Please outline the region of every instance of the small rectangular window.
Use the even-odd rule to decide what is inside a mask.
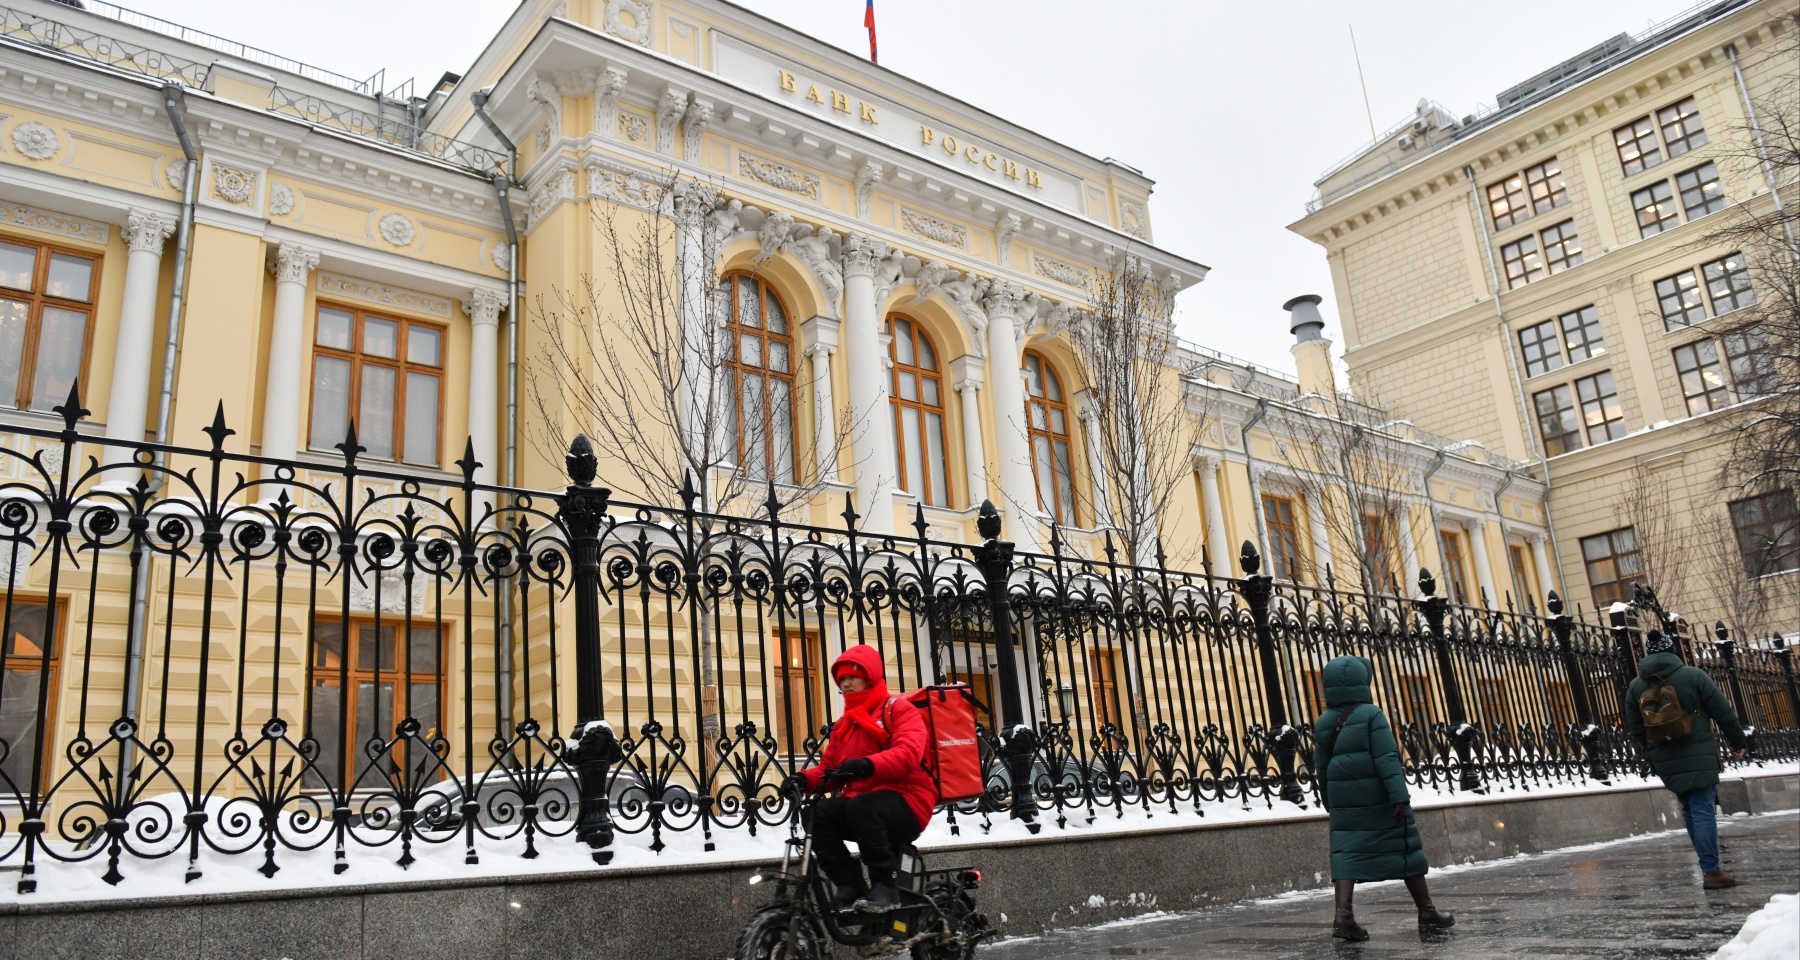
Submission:
[[[1669,182],[1665,180],[1660,180],[1631,194],[1631,203],[1639,225],[1641,238],[1652,236],[1679,224],[1680,218]]]
[[[1533,167],[1527,169],[1524,174],[1535,213],[1547,212],[1568,202],[1566,180],[1556,158],[1552,157]]]
[[[1554,321],[1547,320],[1520,331],[1519,337],[1526,368],[1527,377],[1534,377],[1560,368],[1564,365]]]
[[[1595,305],[1589,305],[1563,315],[1558,318],[1570,364],[1605,354],[1606,348]]]
[[[1447,582],[1446,586],[1451,602],[1465,604],[1469,602],[1467,582],[1464,576],[1461,537],[1456,533],[1448,531],[1440,531],[1440,539]]]
[[[1609,370],[1575,381],[1577,397],[1581,405],[1581,414],[1589,444],[1593,445],[1624,436],[1627,432],[1613,377]]]
[[[1690,221],[1725,208],[1726,200],[1715,163],[1709,162],[1679,174],[1676,178],[1676,188],[1679,192],[1687,219]]]
[[[1269,574],[1279,579],[1298,581],[1300,566],[1299,544],[1294,504],[1290,499],[1264,494],[1262,501],[1271,555]]]
[[[1625,177],[1630,176],[1660,164],[1663,160],[1656,138],[1654,126],[1650,117],[1645,116],[1614,130],[1615,144]]]
[[[1790,489],[1780,489],[1758,496],[1729,503],[1729,509],[1747,576],[1757,577],[1800,568],[1800,520],[1796,514],[1795,497]]]
[[[1630,601],[1630,584],[1644,581],[1640,554],[1633,528],[1627,527],[1621,529],[1580,539],[1580,546],[1596,609],[1604,609],[1614,603]]]
[[[1657,116],[1669,158],[1676,158],[1708,142],[1702,123],[1695,99],[1688,97],[1677,103],[1659,110]]]
[[[1724,379],[1724,372],[1715,344],[1710,340],[1703,340],[1674,349],[1673,354],[1678,377],[1689,415],[1695,415],[1724,407],[1729,404],[1729,395]]]
[[[1752,326],[1725,334],[1722,339],[1726,361],[1735,388],[1740,399],[1748,400],[1777,393],[1783,388],[1773,353],[1768,349],[1766,335],[1760,326]]]
[[[1755,304],[1756,300],[1745,261],[1741,253],[1734,252],[1714,261],[1702,264],[1701,273],[1705,281],[1714,316],[1720,316]]]
[[[1574,221],[1570,219],[1544,230],[1541,235],[1543,243],[1545,266],[1550,274],[1558,273],[1583,262],[1583,256]]]
[[[1666,330],[1670,331],[1702,322],[1707,318],[1702,295],[1694,273],[1691,269],[1655,282],[1654,289]]]
[[[1545,268],[1537,248],[1537,238],[1533,236],[1526,236],[1501,247],[1508,289],[1516,288],[1532,281],[1544,275]]]
[[[1567,385],[1559,385],[1550,389],[1536,393],[1533,398],[1535,411],[1544,446],[1546,456],[1554,456],[1582,448],[1579,420],[1576,413],[1573,390]]]
[[[1528,202],[1523,174],[1515,174],[1487,187],[1487,191],[1490,213],[1496,230],[1504,229],[1528,218],[1532,214]]]

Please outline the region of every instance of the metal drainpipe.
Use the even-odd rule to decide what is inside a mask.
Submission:
[[[1508,539],[1509,534],[1501,499],[1504,494],[1516,481],[1517,469],[1510,466],[1506,471],[1504,482],[1497,488],[1493,498],[1502,537],[1503,557],[1511,573],[1511,546]],[[1516,600],[1521,604],[1525,603],[1526,597],[1520,597]],[[1523,583],[1514,585],[1522,588]]]
[[[1348,505],[1352,513],[1350,525],[1355,536],[1353,547],[1356,551],[1360,577],[1368,593],[1374,593],[1379,586],[1370,584],[1372,571],[1367,560],[1367,547],[1365,542],[1363,526],[1358,516],[1363,506],[1359,503],[1352,503]],[[1366,429],[1357,423],[1353,428],[1351,439],[1344,447],[1340,455],[1346,485],[1345,489],[1347,500],[1350,494],[1349,481],[1351,474],[1350,460],[1352,453],[1366,440]],[[1321,491],[1320,506],[1322,511],[1325,491]]]
[[[185,156],[184,198],[178,228],[154,441],[160,447],[154,452],[153,466],[160,467],[166,460],[160,446],[167,442],[171,417],[175,372],[179,352],[191,233],[197,196],[198,156],[182,117],[183,89],[179,83],[169,82],[163,88],[165,110]],[[137,716],[148,616],[151,557],[145,557],[134,575],[134,600],[128,627],[128,653],[124,683],[123,715],[134,720]],[[148,487],[153,491],[161,488],[162,474],[153,468],[149,474]],[[126,760],[121,768],[129,770],[133,764]]]
[[[1430,529],[1434,545],[1438,558],[1439,576],[1444,579],[1445,590],[1448,591],[1449,577],[1441,534],[1438,529],[1437,507],[1430,483],[1434,475],[1443,467],[1447,460],[1447,455],[1444,450],[1438,449],[1432,464],[1424,474],[1422,483],[1428,506]]]
[[[1269,403],[1267,399],[1259,398],[1255,415],[1241,428],[1240,434],[1246,460],[1246,468],[1253,508],[1253,516],[1256,520],[1255,533],[1263,559],[1265,571],[1273,575],[1269,568],[1269,546],[1266,533],[1266,518],[1263,513],[1260,489],[1254,470],[1254,457],[1249,436],[1250,432],[1267,414]],[[1230,559],[1226,559],[1228,571]]]
[[[1763,133],[1741,69],[1735,44],[1727,44],[1725,48],[1732,65],[1736,83],[1755,137],[1767,181],[1769,185],[1777,215],[1781,216],[1785,208],[1779,190],[1779,185],[1767,150]],[[1800,260],[1800,247],[1797,243],[1792,225],[1783,215],[1783,225],[1790,248],[1796,260]]]
[[[508,239],[507,360],[507,387],[504,468],[501,486],[517,486],[517,403],[518,303],[517,267],[518,263],[518,236],[509,201],[510,177],[495,171],[491,176]],[[511,591],[503,590],[498,593],[497,667],[499,695],[497,723],[501,737],[508,737],[512,721],[513,644]],[[471,103],[477,117],[508,151],[511,169],[517,170],[517,148],[485,110],[492,86],[471,94]]]
[[[1544,517],[1554,571],[1559,583],[1566,583],[1561,563],[1561,554],[1548,500],[1553,480],[1547,458],[1532,438],[1531,412],[1514,351],[1513,337],[1501,301],[1501,287],[1486,218],[1481,208],[1481,198],[1472,165],[1465,165],[1465,173],[1471,189],[1472,211],[1481,231],[1484,251],[1494,292],[1494,302],[1499,330],[1516,392],[1528,446],[1540,466],[1544,487]],[[1544,590],[1552,589],[1550,585],[1544,585]]]

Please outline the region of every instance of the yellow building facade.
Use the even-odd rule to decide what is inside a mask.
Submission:
[[[1651,581],[1667,604],[1699,624],[1722,618],[1741,630],[1778,631],[1795,615],[1792,492],[1739,493],[1726,475],[1736,407],[1773,389],[1774,362],[1756,338],[1734,331],[1734,313],[1755,303],[1757,284],[1740,249],[1712,234],[1728,218],[1772,209],[1795,185],[1770,183],[1758,155],[1751,116],[1776,104],[1792,110],[1795,4],[1771,1],[1711,3],[1635,35],[1622,34],[1500,94],[1494,107],[1461,118],[1423,99],[1416,114],[1326,173],[1295,230],[1326,249],[1346,343],[1345,362],[1356,387],[1431,430],[1471,438],[1522,462],[1549,485],[1548,506],[1558,548],[1553,565],[1575,599],[1596,610],[1629,598],[1631,583]],[[1728,600],[1748,580],[1756,600]]]

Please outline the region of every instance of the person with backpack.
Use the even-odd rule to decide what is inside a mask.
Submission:
[[[1372,703],[1373,663],[1364,657],[1342,656],[1330,661],[1321,673],[1327,708],[1316,720],[1314,768],[1323,804],[1329,812],[1331,868],[1335,897],[1333,937],[1353,942],[1367,940],[1370,934],[1353,918],[1352,897],[1356,882],[1402,879],[1415,904],[1421,930],[1440,930],[1454,925],[1454,915],[1436,910],[1424,879],[1429,867],[1411,807],[1397,740],[1382,710]]]
[[[1639,663],[1639,676],[1631,681],[1626,690],[1624,720],[1627,731],[1648,757],[1666,788],[1675,793],[1681,803],[1683,821],[1703,873],[1702,889],[1711,890],[1733,887],[1737,881],[1720,868],[1716,819],[1717,789],[1723,764],[1712,727],[1715,722],[1731,744],[1733,760],[1743,758],[1747,743],[1744,731],[1727,698],[1706,672],[1683,663],[1675,651],[1675,637],[1653,630],[1645,640],[1646,655]]]
[[[874,913],[889,911],[900,902],[896,882],[901,850],[918,838],[933,816],[938,789],[924,762],[928,743],[927,726],[917,706],[887,690],[883,661],[874,646],[851,646],[832,663],[831,676],[845,699],[843,714],[832,724],[820,764],[789,776],[785,786],[793,792],[811,791],[829,787],[827,772],[844,782],[840,794],[820,801],[814,809],[813,844],[821,869],[835,884],[834,906],[838,909]],[[861,854],[862,867],[851,857],[845,841],[855,841]],[[868,885],[863,881],[863,866],[868,869]]]

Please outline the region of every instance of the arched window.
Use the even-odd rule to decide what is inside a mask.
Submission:
[[[1022,368],[1027,390],[1027,420],[1032,451],[1032,463],[1038,491],[1039,508],[1048,512],[1057,523],[1066,526],[1078,526],[1073,480],[1068,408],[1064,391],[1059,377],[1047,359],[1035,351],[1026,351]]]
[[[896,458],[899,464],[900,486],[928,505],[949,506],[950,500],[947,473],[942,378],[938,354],[928,334],[918,322],[898,315],[889,318],[892,370],[891,399],[895,422]]]
[[[773,289],[758,278],[742,272],[724,275],[715,294],[714,308],[734,346],[724,366],[726,373],[724,422],[735,430],[738,463],[752,478],[794,483],[796,459],[793,407],[793,343],[787,312]]]

